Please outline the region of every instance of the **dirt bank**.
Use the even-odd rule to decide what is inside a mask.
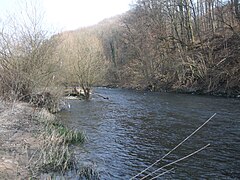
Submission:
[[[0,179],[24,179],[28,178],[32,176],[31,170],[30,163],[31,158],[36,150],[41,149],[41,145],[44,139],[40,135],[44,129],[43,124],[39,122],[36,117],[44,116],[49,119],[53,118],[51,114],[46,111],[41,111],[36,109],[32,107],[26,103],[8,103],[0,101]]]

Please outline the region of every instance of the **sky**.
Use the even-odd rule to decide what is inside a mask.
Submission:
[[[129,10],[129,6],[132,2],[132,0],[37,0],[37,1],[45,15],[44,16],[47,23],[58,29],[65,30],[73,30],[82,27],[84,27],[96,24],[102,20],[116,15],[121,14]],[[33,0],[0,0],[0,19],[3,19],[9,12],[13,12],[19,8],[19,4],[26,2],[29,2]]]

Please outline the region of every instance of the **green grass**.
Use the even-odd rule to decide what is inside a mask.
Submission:
[[[51,123],[47,124],[47,131],[51,133],[55,132],[59,135],[57,136],[62,136],[65,140],[64,139],[65,143],[73,144],[77,144],[80,145],[84,143],[86,138],[84,134],[84,133],[74,130],[72,130],[63,125],[64,124],[58,123]]]
[[[85,139],[85,135],[81,132],[74,130],[72,130],[68,128],[62,124],[57,122],[49,122],[47,123],[46,124],[45,131],[43,135],[45,140],[44,147],[41,153],[42,155],[43,169],[51,169],[54,171],[65,171],[69,169],[73,166],[74,163],[73,159],[72,154],[69,149],[69,145],[75,144],[76,145],[80,145],[84,143]]]
[[[39,149],[37,153],[31,158],[32,160],[30,164],[30,169],[32,172],[33,177],[37,177],[41,172],[47,173],[50,172],[66,172],[66,171],[74,168],[75,164],[74,158],[71,151],[70,146],[72,144],[76,145],[80,145],[84,143],[85,139],[85,135],[81,132],[74,130],[68,128],[61,123],[55,122],[45,121],[45,127],[41,135],[40,135],[43,140],[41,144],[41,149]]]

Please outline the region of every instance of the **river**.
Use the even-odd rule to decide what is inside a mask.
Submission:
[[[114,180],[115,179],[129,179],[159,159],[183,140],[215,113],[218,113],[209,123],[163,160],[147,171],[144,175],[155,170],[164,165],[187,155],[210,143],[209,147],[189,158],[179,162],[173,166],[162,169],[167,170],[174,168],[171,172],[167,173],[160,178],[163,179],[240,179],[240,100],[236,99],[204,96],[151,92],[142,92],[130,90],[101,88],[95,88],[91,101],[68,100],[71,108],[60,113],[65,123],[72,128],[84,131],[89,139],[84,145],[76,154],[79,163],[90,164],[94,164],[100,175],[100,179]],[[165,171],[159,171],[156,175]],[[105,99],[100,96],[110,98]]]

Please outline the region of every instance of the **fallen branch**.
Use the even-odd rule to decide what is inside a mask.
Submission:
[[[109,99],[109,97],[105,97],[101,95],[97,94],[96,95],[104,99]]]

